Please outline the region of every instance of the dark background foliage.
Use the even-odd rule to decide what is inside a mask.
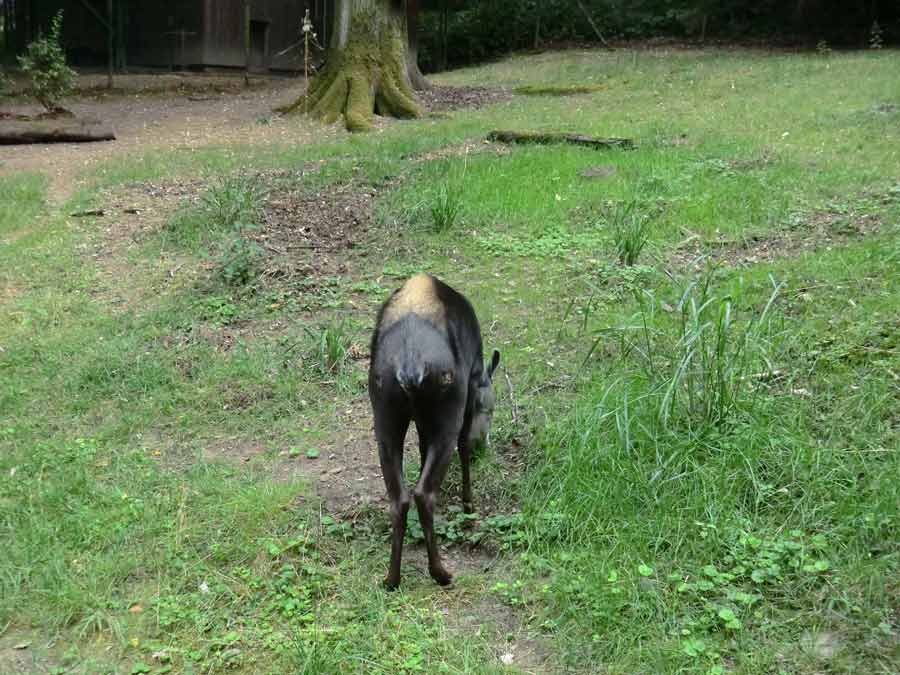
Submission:
[[[566,43],[603,43],[598,33],[608,42],[666,37],[700,42],[731,41],[790,46],[815,47],[822,39],[834,48],[868,48],[873,25],[877,21],[886,44],[896,43],[900,37],[900,2],[895,0],[548,0],[433,0],[425,3],[421,21],[422,37],[420,60],[427,70],[463,65],[488,59],[516,50],[539,48]]]

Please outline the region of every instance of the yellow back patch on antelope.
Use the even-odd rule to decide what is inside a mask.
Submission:
[[[381,329],[385,329],[408,314],[413,314],[430,321],[438,327],[444,329],[446,320],[445,309],[438,297],[433,278],[423,273],[412,277],[404,285],[391,299],[383,315]]]

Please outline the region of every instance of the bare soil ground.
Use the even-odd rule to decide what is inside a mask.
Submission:
[[[105,160],[139,151],[187,149],[198,149],[208,145],[249,144],[260,146],[281,143],[320,142],[329,136],[343,133],[339,126],[326,127],[299,115],[285,117],[273,114],[274,109],[299,97],[305,89],[304,79],[297,77],[254,77],[247,88],[241,74],[174,73],[161,75],[121,75],[115,77],[115,89],[105,90],[105,75],[86,75],[79,78],[78,87],[79,95],[64,103],[76,116],[97,118],[111,125],[118,139],[113,142],[16,146],[0,146],[0,175],[21,172],[41,172],[50,178],[49,198],[52,205],[62,205],[78,188],[78,175]],[[426,109],[433,113],[485,106],[511,99],[509,92],[476,87],[436,87],[419,95]],[[40,107],[20,99],[3,105],[5,113],[31,115],[40,113]]]
[[[33,675],[49,673],[57,667],[56,661],[48,656],[48,647],[42,637],[28,632],[15,630],[13,631],[0,633],[0,673],[7,675]]]
[[[435,113],[465,109],[474,109],[497,103],[501,103],[511,100],[512,94],[506,90],[480,87],[458,87],[432,86],[431,88],[417,93],[420,100],[430,112]]]
[[[112,126],[117,136],[114,142],[17,146],[0,147],[0,175],[21,172],[41,172],[50,178],[49,198],[52,205],[61,205],[78,187],[78,175],[108,159],[151,150],[198,149],[208,145],[247,144],[304,143],[338,133],[338,127],[325,127],[300,116],[271,117],[274,108],[299,96],[305,87],[302,78],[254,78],[249,88],[244,88],[242,75],[160,75],[118,76],[116,89],[110,94],[98,89],[100,76],[84,76],[79,82],[79,90],[94,95],[82,95],[65,102],[66,107],[78,116],[99,118]],[[2,106],[9,112],[31,115],[40,111],[34,104],[18,102]],[[260,118],[266,118],[267,124],[259,124]]]

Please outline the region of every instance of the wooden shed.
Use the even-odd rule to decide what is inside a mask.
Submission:
[[[308,8],[323,45],[332,14],[333,0],[0,0],[7,42],[18,52],[48,26],[53,15],[62,8],[64,12],[63,44],[72,63],[77,66],[106,65],[111,53],[116,70],[132,65],[141,66],[196,68],[209,67],[245,67],[247,60],[245,48],[249,36],[250,67],[255,70],[292,70],[302,67],[302,55],[299,49],[289,49],[300,41],[302,19]]]

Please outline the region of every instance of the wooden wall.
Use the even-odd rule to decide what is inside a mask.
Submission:
[[[243,68],[245,64],[245,0],[114,0],[114,24],[120,29],[124,39],[118,43],[117,65],[168,67],[228,67]],[[16,15],[15,51],[21,53],[27,43],[48,26],[53,15],[60,9],[64,10],[63,44],[72,63],[77,66],[104,66],[107,59],[106,0],[16,0],[14,7]],[[302,49],[297,47],[281,55],[277,54],[301,42],[301,21],[308,7],[322,45],[330,29],[334,0],[251,0],[251,65],[256,70],[280,69],[299,70],[303,68]],[[316,53],[314,60],[319,61],[322,53]]]

